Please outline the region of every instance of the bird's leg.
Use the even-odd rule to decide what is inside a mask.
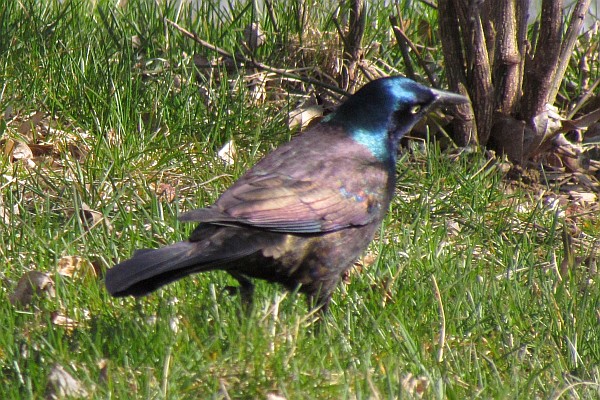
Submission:
[[[236,272],[228,272],[239,282],[240,286],[238,287],[233,287],[229,286],[224,289],[229,293],[239,292],[241,298],[241,302],[242,308],[246,314],[250,314],[252,308],[253,300],[254,286],[252,282],[244,275]]]
[[[331,290],[325,293],[319,292],[312,294],[307,294],[307,304],[309,309],[315,311],[319,314],[321,318],[327,314],[332,295]]]

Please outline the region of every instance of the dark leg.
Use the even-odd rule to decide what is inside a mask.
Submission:
[[[321,289],[316,293],[311,293],[307,294],[307,303],[310,310],[316,310],[320,316],[320,320],[327,314],[332,295],[332,290],[328,290],[322,286]]]
[[[242,308],[246,314],[250,314],[252,308],[253,300],[254,286],[252,282],[244,275],[234,272],[229,273],[239,282],[240,286],[238,287],[231,287],[229,286],[224,289],[231,293],[235,291],[239,292],[241,298],[241,302]]]

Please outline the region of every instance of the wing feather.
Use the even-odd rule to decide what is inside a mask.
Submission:
[[[348,227],[365,225],[383,216],[383,212],[390,200],[393,183],[390,179],[394,172],[373,157],[366,148],[348,138],[345,132],[329,132],[315,131],[300,136],[269,155],[243,176],[220,197],[214,205],[204,209],[191,211],[181,215],[180,220],[229,225],[246,225],[278,232],[299,233],[313,233],[334,231]],[[330,156],[324,157],[323,148],[327,148]]]
[[[319,187],[312,181],[298,181],[290,177],[279,176],[264,180],[260,180],[256,186],[251,182],[239,187],[231,193],[226,192],[214,206],[205,209],[195,210],[182,214],[180,220],[189,222],[193,221],[200,222],[249,225],[274,231],[296,233],[312,233],[332,231],[355,225],[364,225],[372,221],[377,215],[379,199],[377,195],[354,194],[342,187],[336,188],[324,186]],[[282,186],[271,186],[275,182]]]

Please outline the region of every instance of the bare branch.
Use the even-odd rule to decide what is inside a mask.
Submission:
[[[461,33],[456,8],[458,0],[439,0],[438,5],[439,27],[443,53],[446,65],[446,71],[450,90],[457,92],[464,95],[468,95],[468,89],[467,78],[464,69],[466,62],[461,40]],[[453,132],[453,138],[457,145],[464,146],[477,143],[477,129],[473,110],[470,104],[466,104],[452,107],[457,118],[451,122]]]
[[[390,14],[389,19],[391,25],[399,47],[404,62],[405,70],[405,75],[410,78],[414,80],[416,77],[415,73],[410,56],[409,51],[408,44],[404,37],[401,29],[399,28],[398,17]]]
[[[485,38],[480,10],[480,6],[476,3],[469,0],[458,0],[459,17],[463,26],[467,27],[463,34],[463,41],[466,50],[467,64],[467,78],[471,88],[470,96],[477,125],[477,140],[479,144],[484,145],[487,143],[491,131],[493,119],[493,91],[490,62]]]
[[[390,16],[390,21],[396,38],[400,47],[406,49],[406,55],[407,56],[410,64],[410,56],[407,51],[406,46],[410,47],[416,57],[418,64],[427,76],[429,83],[434,87],[438,87],[439,85],[416,46],[408,37],[404,32],[404,25],[400,19],[399,23],[397,19],[402,17],[397,3],[396,5],[397,13],[397,18],[394,16]],[[412,78],[412,77],[407,70],[407,75]],[[405,56],[403,52],[403,59]],[[405,65],[407,62],[405,58]]]
[[[293,73],[294,70],[286,69],[281,69],[269,66],[260,62],[250,59],[243,55],[239,54],[233,55],[226,51],[202,39],[196,34],[187,30],[176,23],[166,18],[164,20],[184,35],[194,40],[202,46],[211,50],[222,56],[230,58],[237,62],[241,62],[250,67],[270,72],[289,78],[324,88],[338,94],[346,96],[348,93],[336,86],[304,76]]]
[[[516,109],[520,97],[522,81],[522,71],[520,67],[523,55],[520,52],[519,45],[517,41],[518,23],[519,19],[517,15],[518,11],[516,0],[502,1],[497,4],[495,20],[497,26],[503,27],[497,31],[496,42],[496,53],[493,76],[496,93],[496,109],[503,115],[512,115]]]
[[[550,92],[548,95],[548,103],[553,103],[558,92],[570,59],[586,14],[590,6],[591,0],[578,0],[571,15],[571,19],[562,44],[559,59],[559,63],[553,79]]]
[[[549,99],[550,86],[554,76],[561,46],[561,31],[563,0],[543,0],[539,34],[534,56],[533,59],[526,62],[522,103],[521,108],[522,117],[528,122],[543,111]]]

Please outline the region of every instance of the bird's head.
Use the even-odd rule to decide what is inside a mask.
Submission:
[[[436,104],[458,104],[470,101],[466,97],[454,93],[430,88],[405,77],[388,77],[369,82],[353,95],[346,100],[335,112],[326,117],[323,123],[341,125],[356,141],[366,146],[380,160],[394,159],[399,140]]]

